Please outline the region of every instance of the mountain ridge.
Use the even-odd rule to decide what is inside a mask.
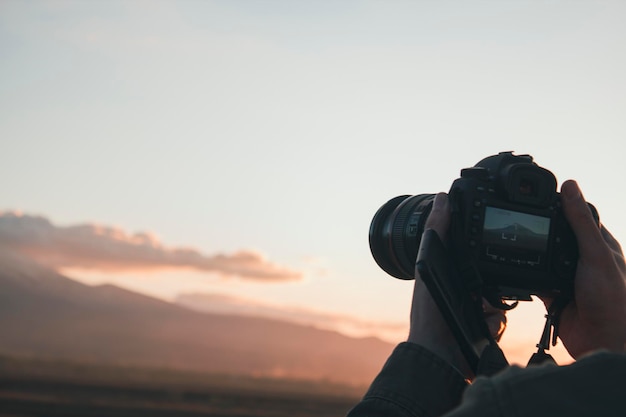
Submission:
[[[368,383],[375,375],[394,346],[375,338],[353,338],[331,331],[274,319],[200,312],[109,284],[87,286],[18,255],[1,253],[0,260],[0,331],[3,335],[0,354],[23,354],[51,358],[85,360],[101,363],[156,367],[217,373],[327,380],[355,384]]]

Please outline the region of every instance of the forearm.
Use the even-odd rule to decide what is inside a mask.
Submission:
[[[418,417],[427,416],[432,417],[442,415],[458,405],[467,383],[464,378],[458,371],[436,355],[421,346],[409,342],[398,345],[384,366],[369,388],[362,401],[353,408],[347,416],[352,417],[382,415],[386,417],[397,416],[405,416]]]

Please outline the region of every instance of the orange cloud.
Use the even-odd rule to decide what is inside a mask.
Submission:
[[[272,263],[256,252],[248,251],[241,251],[231,254],[205,255],[194,249],[165,247],[155,236],[148,233],[127,234],[123,229],[92,224],[86,224],[64,227],[55,226],[44,217],[26,215],[14,212],[0,212],[0,246],[26,255],[37,261],[55,268],[72,268],[95,269],[107,272],[115,272],[172,268],[188,268],[215,273],[223,276],[262,281],[288,281],[301,279],[301,273]]]

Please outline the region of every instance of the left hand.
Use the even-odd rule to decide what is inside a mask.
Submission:
[[[416,269],[415,274],[415,283],[412,304],[409,336],[408,342],[419,344],[439,356],[455,367],[467,377],[473,377],[473,374],[462,353],[453,334],[450,330],[447,323],[441,314],[438,307],[432,298],[425,284]],[[435,198],[432,210],[427,220],[425,228],[434,230],[445,243],[450,220],[450,208],[447,194],[439,193]],[[488,326],[494,339],[498,340],[504,332],[506,325],[506,319],[505,312],[490,305],[487,301],[483,299],[483,308]]]

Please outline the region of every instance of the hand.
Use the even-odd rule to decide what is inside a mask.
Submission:
[[[623,253],[619,244],[606,228],[597,226],[576,182],[571,180],[562,185],[561,191],[564,213],[577,238],[579,250],[579,259],[575,279],[575,293],[574,298],[561,313],[559,336],[571,356],[576,359],[585,354],[598,349],[605,349],[624,353],[626,346],[626,266]],[[549,306],[551,299],[542,299]]]
[[[425,284],[416,271],[411,313],[410,329],[408,342],[419,344],[441,357],[455,367],[467,377],[473,377],[473,373],[466,361],[453,334],[450,330],[447,323],[441,314],[438,307],[432,298]],[[450,219],[448,195],[440,192],[435,198],[432,210],[424,228],[434,230],[445,243]],[[504,312],[489,305],[486,300],[483,300],[483,308],[488,326],[494,338],[498,340],[501,336],[506,326],[506,317]]]

